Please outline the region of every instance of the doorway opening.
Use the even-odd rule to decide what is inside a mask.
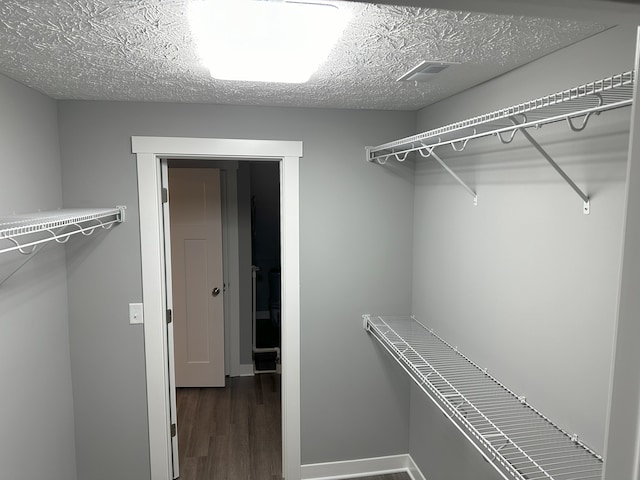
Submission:
[[[279,162],[281,189],[282,295],[281,305],[283,354],[282,362],[282,475],[288,480],[299,480],[301,475],[300,454],[300,294],[299,229],[299,161],[302,156],[302,142],[294,141],[200,138],[166,137],[132,137],[132,152],[136,155],[144,315],[145,366],[147,393],[151,480],[168,480],[173,478],[173,444],[168,362],[169,348],[167,328],[166,277],[164,261],[164,227],[162,222],[161,159],[166,158],[215,159],[229,161],[274,160]]]
[[[280,334],[281,309],[280,174],[278,162],[223,162],[212,160],[169,160],[163,170],[163,184],[168,186],[165,213],[165,242],[168,280],[167,303],[172,306],[174,360],[175,412],[179,470],[174,459],[174,474],[185,480],[224,478],[282,478],[282,464]],[[229,365],[239,358],[240,365]],[[232,348],[237,355],[228,354]]]

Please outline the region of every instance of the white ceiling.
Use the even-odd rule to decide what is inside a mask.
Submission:
[[[198,61],[186,20],[186,0],[1,0],[0,8],[0,72],[56,99],[188,102],[224,104],[415,110],[508,71],[558,49],[602,31],[606,25],[566,20],[456,12],[407,6],[377,5],[355,2],[330,2],[352,11],[352,21],[328,60],[307,84],[292,85],[221,81],[212,79]],[[423,60],[455,62],[460,64],[449,68],[427,83],[397,82],[397,78]]]

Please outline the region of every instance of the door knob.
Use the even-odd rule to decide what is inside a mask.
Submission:
[[[220,292],[220,288],[216,287],[212,290],[212,296],[216,297],[217,296],[218,296]]]

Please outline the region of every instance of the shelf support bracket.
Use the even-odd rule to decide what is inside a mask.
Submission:
[[[365,151],[366,161],[370,163],[373,163],[374,161],[372,158],[371,151],[373,147],[371,146],[365,146]]]
[[[420,154],[427,157],[432,156],[452,177],[473,197],[474,201],[474,205],[477,206],[478,200],[476,192],[470,187],[450,168],[448,166],[432,149],[427,148],[428,154],[424,155],[420,149]]]
[[[531,135],[525,128],[520,128],[518,129],[531,144],[557,172],[565,181],[580,197],[583,201],[583,214],[590,214],[590,199],[566,173]],[[509,118],[515,126],[520,124],[512,117]]]

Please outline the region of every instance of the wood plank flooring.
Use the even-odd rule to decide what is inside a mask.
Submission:
[[[178,435],[180,472],[180,480],[281,480],[281,423],[280,374],[261,374],[253,377],[243,377],[227,378],[227,386],[223,388],[177,388]],[[353,480],[411,480],[406,473],[359,477]]]
[[[180,471],[180,480],[281,480],[281,431],[280,376],[276,374],[261,374],[253,377],[228,378],[226,388],[177,388],[178,436]]]

